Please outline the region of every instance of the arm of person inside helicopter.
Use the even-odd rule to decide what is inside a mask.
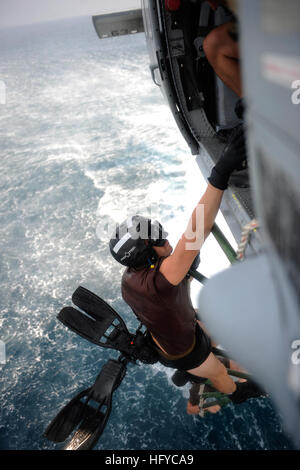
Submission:
[[[171,284],[176,285],[180,283],[186,275],[193,261],[211,230],[222,199],[223,191],[209,184],[208,185],[205,192],[200,200],[194,209],[188,224],[187,228],[178,242],[173,253],[164,260],[160,266],[160,270],[165,277]]]
[[[191,266],[193,261],[211,230],[222,200],[223,191],[227,189],[230,176],[234,170],[243,170],[247,165],[247,157],[243,125],[241,124],[234,129],[216,165],[214,166],[208,179],[208,184],[205,192],[193,211],[186,229],[176,246],[173,252],[168,254],[161,264],[160,271],[171,284],[177,285],[183,280]],[[163,247],[153,247],[157,250],[164,249]]]

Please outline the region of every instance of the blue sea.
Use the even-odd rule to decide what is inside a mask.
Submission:
[[[1,292],[0,340],[5,344],[6,356],[0,365],[0,449],[39,450],[63,448],[46,440],[42,433],[56,414],[75,394],[91,385],[108,358],[118,358],[117,352],[101,349],[70,332],[55,318],[62,307],[71,304],[71,294],[80,284],[100,295],[119,312],[132,332],[139,325],[120,297],[120,280],[123,268],[110,257],[107,244],[111,222],[123,220],[131,212],[149,213],[162,221],[168,231],[177,236],[184,227],[192,207],[200,198],[204,183],[188,148],[177,129],[160,92],[152,83],[144,35],[98,40],[90,18],[79,18],[0,31],[0,77],[2,93],[0,108],[1,130],[0,190],[1,250],[0,260]],[[95,448],[109,450],[131,449],[171,450],[272,449],[291,449],[292,445],[270,400],[266,398],[251,400],[239,406],[228,405],[217,414],[203,418],[186,415],[188,387],[176,388],[171,381],[172,371],[157,364],[153,366],[130,364],[121,386],[114,392],[112,413],[106,428]],[[203,250],[203,274],[210,274],[223,268],[222,260],[216,265],[217,248],[213,247],[210,252]]]

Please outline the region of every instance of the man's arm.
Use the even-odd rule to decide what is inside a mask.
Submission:
[[[199,252],[204,241],[209,234],[213,225],[222,200],[223,190],[216,188],[209,183],[205,192],[194,210],[189,221],[188,227],[177,244],[173,253],[161,263],[160,271],[170,283],[175,285],[179,284],[186,275],[194,259]],[[204,211],[203,217],[200,216],[202,211]]]
[[[210,232],[213,225],[222,200],[223,192],[227,188],[229,179],[233,170],[240,170],[246,167],[247,162],[245,142],[243,127],[241,124],[233,132],[222,154],[217,163],[212,170],[210,177],[208,179],[209,183],[204,194],[195,208],[189,221],[188,227],[177,244],[173,253],[163,261],[160,267],[160,271],[171,284],[176,285],[180,283],[186,275],[193,261]]]

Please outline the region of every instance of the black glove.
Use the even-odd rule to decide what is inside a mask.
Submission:
[[[209,183],[216,188],[223,190],[227,189],[229,177],[234,170],[241,170],[247,168],[247,159],[245,139],[243,125],[241,124],[234,129],[224,150],[217,163],[212,170],[211,174],[208,179]]]

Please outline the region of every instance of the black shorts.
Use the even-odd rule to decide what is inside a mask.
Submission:
[[[197,367],[203,363],[207,358],[211,351],[211,341],[208,336],[197,323],[195,332],[196,336],[195,346],[191,352],[185,356],[179,359],[173,360],[169,360],[160,354],[159,355],[159,362],[167,367],[186,371]],[[158,351],[159,352],[158,348],[156,348]]]

